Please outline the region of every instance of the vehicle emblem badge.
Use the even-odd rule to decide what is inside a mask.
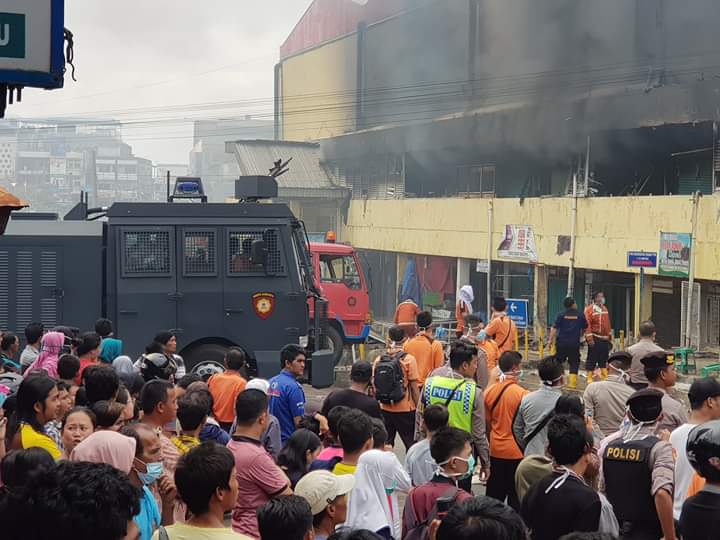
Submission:
[[[275,306],[275,295],[271,293],[257,293],[252,296],[254,309],[257,316],[264,320],[268,319],[273,313]]]

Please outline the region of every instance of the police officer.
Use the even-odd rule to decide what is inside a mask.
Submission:
[[[457,342],[451,349],[448,364],[433,371],[425,383],[416,414],[416,428],[419,424],[417,417],[421,418],[425,407],[437,404],[447,407],[449,415],[449,426],[461,429],[471,434],[474,449],[481,465],[481,478],[485,479],[489,474],[490,468],[489,447],[486,432],[483,392],[476,384],[474,378],[477,372],[477,348],[466,342]],[[460,487],[466,488],[460,483]]]
[[[601,480],[606,495],[613,507],[620,525],[622,540],[676,540],[673,516],[674,461],[672,445],[656,435],[658,421],[662,415],[662,392],[648,388],[634,393],[627,401],[629,423],[621,430],[620,435],[604,442],[601,448],[603,474]]]
[[[583,313],[579,313],[575,300],[571,297],[566,297],[563,303],[565,311],[559,314],[552,326],[548,341],[550,346],[556,339],[556,359],[562,363],[568,360],[570,371],[569,388],[576,388],[580,361],[580,340],[588,324]]]
[[[662,392],[662,407],[663,415],[658,427],[659,430],[667,430],[671,432],[688,421],[688,415],[687,408],[679,401],[669,395],[668,390],[675,385],[678,375],[675,367],[674,356],[673,352],[658,351],[650,353],[641,359],[644,369],[644,373],[649,383],[649,388],[653,388]]]

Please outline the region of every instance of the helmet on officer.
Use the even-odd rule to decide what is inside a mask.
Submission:
[[[161,353],[151,353],[142,356],[140,367],[140,373],[145,381],[149,381],[158,379],[163,380],[170,380],[177,370],[177,366],[173,360],[167,356]]]
[[[720,482],[720,420],[714,420],[699,425],[690,431],[686,446],[687,456],[690,463],[697,473],[709,482],[714,483]]]

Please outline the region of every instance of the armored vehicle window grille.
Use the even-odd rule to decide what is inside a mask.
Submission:
[[[280,274],[284,273],[278,238],[278,231],[274,229],[269,229],[264,231],[230,231],[228,238],[228,257],[227,262],[229,275],[257,274],[257,273]],[[261,264],[255,263],[252,259],[252,243],[257,240],[265,240],[267,252],[267,262],[265,267]]]
[[[10,301],[9,292],[9,274],[10,270],[9,263],[9,255],[8,251],[0,251],[0,329],[7,329],[10,327],[9,314],[9,305]]]
[[[185,276],[212,276],[216,275],[216,237],[214,231],[184,231],[183,272]]]
[[[170,249],[170,231],[123,231],[123,274],[130,277],[141,276],[169,276],[171,272]]]

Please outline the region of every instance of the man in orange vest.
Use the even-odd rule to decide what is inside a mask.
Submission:
[[[605,304],[605,297],[603,291],[599,290],[593,294],[593,303],[585,308],[584,315],[587,322],[587,327],[585,331],[585,336],[588,347],[588,353],[586,361],[587,379],[588,384],[592,383],[594,369],[599,368],[603,379],[606,379],[608,374],[607,366],[607,362],[612,346],[613,333],[608,310]]]

